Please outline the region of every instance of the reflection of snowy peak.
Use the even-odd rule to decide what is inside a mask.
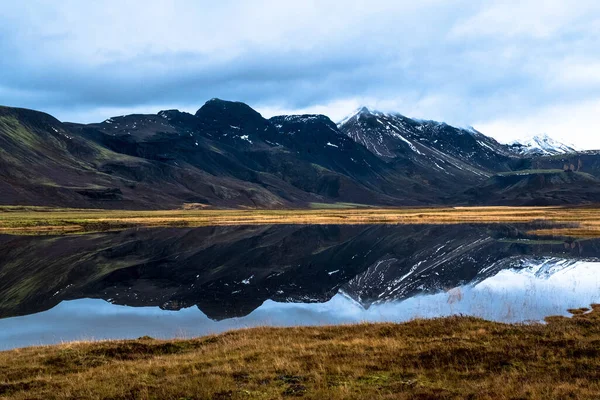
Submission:
[[[340,292],[367,308],[373,305],[403,300],[420,294],[433,294],[463,285],[476,286],[487,279],[498,275],[497,280],[526,276],[540,280],[558,278],[572,269],[585,262],[578,258],[514,256],[504,252],[498,242],[484,237],[467,244],[460,241],[458,246],[454,243],[435,248],[429,254],[419,253],[421,258],[408,269],[411,260],[401,260],[385,257],[341,287]],[[471,276],[462,275],[466,271],[470,271]]]
[[[514,266],[514,271],[520,274],[528,275],[543,279],[547,279],[559,273],[563,273],[567,270],[583,262],[577,259],[573,259],[552,257],[542,257],[540,258],[525,258],[518,261]]]
[[[529,138],[522,141],[515,141],[508,146],[516,153],[524,155],[552,155],[574,153],[578,151],[574,147],[560,142],[544,134],[545,135],[540,135]]]

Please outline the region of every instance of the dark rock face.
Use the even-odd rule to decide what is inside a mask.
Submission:
[[[384,114],[363,109],[338,126],[324,115],[291,115],[266,119],[246,104],[215,99],[209,101],[193,115],[175,110],[164,110],[155,115],[130,115],[110,118],[100,123],[87,125],[61,122],[46,114],[30,110],[0,107],[0,204],[43,205],[74,207],[147,209],[180,207],[185,203],[199,203],[219,207],[308,207],[311,202],[345,202],[387,206],[462,204],[524,204],[522,197],[531,203],[575,204],[597,201],[595,196],[597,184],[591,180],[562,179],[543,193],[529,185],[512,185],[508,195],[498,194],[505,189],[492,190],[499,175],[522,170],[542,176],[555,168],[600,177],[600,155],[593,152],[561,154],[553,156],[521,155],[474,130],[455,128],[443,123],[413,120],[398,114]]]

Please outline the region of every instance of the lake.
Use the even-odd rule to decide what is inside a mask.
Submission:
[[[389,321],[396,322],[453,315],[470,315],[503,322],[541,322],[548,315],[569,315],[568,310],[600,302],[600,239],[539,238],[527,234],[530,225],[493,225],[337,225],[315,226],[291,225],[142,229],[63,236],[22,236],[0,235],[0,349],[77,340],[132,338],[148,335],[157,338],[189,337],[216,333],[231,329],[259,326],[321,325]]]

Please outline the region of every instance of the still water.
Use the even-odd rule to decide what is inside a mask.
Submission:
[[[519,225],[383,226],[297,226],[209,227],[190,229],[146,229],[60,237],[0,236],[0,349],[78,340],[140,337],[146,335],[158,338],[189,337],[246,327],[339,324],[373,321],[401,321],[461,314],[504,322],[524,322],[541,321],[548,315],[568,315],[567,309],[585,307],[600,302],[600,240],[581,240],[532,237],[526,234],[528,227]]]

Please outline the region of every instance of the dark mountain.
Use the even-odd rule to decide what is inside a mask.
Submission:
[[[338,126],[324,115],[282,116],[266,119],[246,104],[212,99],[193,114],[172,110],[162,111],[155,115],[137,114],[110,118],[100,123],[86,125],[61,122],[46,114],[29,110],[0,107],[0,205],[41,205],[104,208],[178,208],[187,202],[218,207],[308,207],[312,203],[354,203],[384,206],[462,204],[530,204],[539,203],[566,204],[594,202],[597,183],[579,175],[566,179],[551,179],[552,187],[541,190],[534,185],[506,182],[505,176],[517,171],[527,171],[534,182],[553,171],[567,169],[600,178],[600,155],[591,152],[561,154],[553,156],[522,155],[472,129],[460,129],[438,122],[414,120],[398,114],[384,114],[363,109]]]
[[[370,111],[366,108],[363,108],[340,124],[340,129],[350,137],[362,144],[383,159],[409,158],[426,167],[440,170],[447,174],[486,176],[504,170],[511,170],[514,159],[506,146],[500,144],[494,140],[472,129],[459,129],[440,122],[414,120],[398,114],[388,114]]]
[[[227,193],[228,187],[218,193],[222,198],[216,200],[208,197],[196,199],[194,202],[228,206],[250,205],[264,207],[281,207],[293,205],[306,205],[311,202],[327,202],[338,201],[386,205],[426,203],[429,199],[424,196],[417,198],[409,192],[408,182],[362,146],[346,138],[326,116],[290,116],[265,119],[245,104],[214,99],[206,103],[194,116],[176,111],[165,111],[155,115],[130,116],[110,119],[102,123],[89,126],[76,126],[84,136],[109,149],[164,165],[207,174],[215,179],[248,185],[248,189],[240,195]],[[244,196],[250,198],[251,204],[242,202]],[[188,185],[196,181],[189,179]]]
[[[29,110],[0,107],[0,204],[38,204],[72,206],[94,206],[99,207],[104,204],[103,200],[122,203],[127,206],[123,194],[131,188],[132,182],[125,179],[114,179],[96,167],[106,160],[117,160],[122,163],[142,166],[145,160],[132,158],[111,151],[74,133],[68,126],[46,114]]]
[[[327,178],[321,180],[321,187],[326,187],[328,197],[338,197],[347,198],[354,192],[353,202],[370,204],[369,196],[373,193],[380,193],[381,202],[385,204],[430,204],[439,198],[436,187],[419,176],[407,164],[404,169],[395,168],[379,158],[361,144],[348,137],[327,117],[320,115],[301,115],[297,116],[280,116],[269,119],[281,134],[281,141],[291,150],[295,157],[320,167],[322,173],[327,174]],[[360,193],[351,186],[356,182],[369,191]],[[331,177],[331,171],[341,175],[342,177]]]
[[[197,306],[212,319],[221,319],[246,315],[269,299],[281,302],[325,302],[341,291],[367,307],[374,303],[401,300],[419,294],[434,293],[484,279],[504,268],[521,268],[523,259],[548,258],[590,260],[600,256],[600,242],[595,240],[581,242],[533,241],[523,233],[530,227],[517,225],[507,226],[462,225],[440,226],[427,225],[373,226],[296,226],[208,227],[192,229],[148,229],[55,237],[45,236],[0,236],[0,318],[33,313],[49,309],[63,301],[84,298],[99,298],[118,304],[133,306],[159,306],[168,310]]]

